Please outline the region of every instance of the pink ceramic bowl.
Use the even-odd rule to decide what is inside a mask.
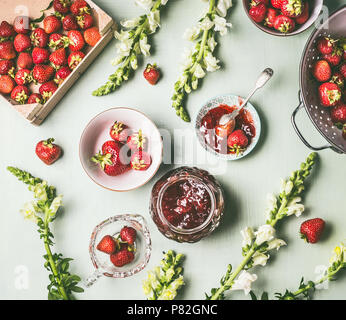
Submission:
[[[155,124],[145,115],[139,111],[134,109],[123,107],[118,107],[104,111],[93,118],[87,125],[83,132],[80,140],[79,153],[81,163],[88,176],[97,184],[109,190],[121,192],[133,190],[142,186],[151,180],[159,168],[162,161],[163,145],[160,133]],[[91,161],[91,157],[101,150],[103,143],[111,139],[109,132],[111,127],[115,120],[119,121],[125,124],[134,131],[141,129],[143,133],[148,139],[148,148],[147,152],[152,156],[152,165],[145,171],[137,171],[131,170],[121,175],[113,177],[105,174],[100,166]]]

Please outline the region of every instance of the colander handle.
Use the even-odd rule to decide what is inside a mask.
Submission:
[[[330,148],[332,149],[334,148],[330,145],[327,145],[319,147],[314,147],[309,144],[303,136],[297,126],[295,118],[298,111],[304,107],[304,106],[299,93],[299,97],[300,103],[297,108],[296,108],[292,114],[291,119],[292,124],[296,133],[303,143],[309,148],[315,151],[318,151]]]

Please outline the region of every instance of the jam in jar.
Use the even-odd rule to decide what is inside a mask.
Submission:
[[[167,237],[180,242],[195,242],[208,235],[218,226],[224,207],[224,200],[221,187],[214,177],[206,171],[197,168],[185,167],[181,167],[167,173],[153,187],[151,198],[151,215],[159,230],[162,233]]]

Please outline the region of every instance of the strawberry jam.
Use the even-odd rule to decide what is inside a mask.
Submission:
[[[200,130],[204,137],[204,142],[210,146],[215,151],[219,153],[227,154],[232,153],[227,146],[227,135],[223,137],[215,134],[215,128],[218,126],[220,118],[225,114],[233,113],[232,112],[238,108],[235,106],[229,106],[225,104],[218,105],[219,106],[208,111],[206,115],[202,118]],[[254,125],[253,119],[249,111],[242,109],[239,114],[235,119],[235,126],[234,130],[240,129],[244,131],[249,140],[249,145],[252,139],[256,136],[256,129]]]

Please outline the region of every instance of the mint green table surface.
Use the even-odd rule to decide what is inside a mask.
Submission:
[[[216,95],[230,93],[246,96],[259,73],[266,67],[273,67],[275,77],[252,100],[262,119],[263,132],[259,144],[251,155],[237,162],[197,163],[200,168],[211,169],[221,166],[224,173],[217,176],[225,191],[227,207],[219,228],[209,237],[196,244],[180,244],[167,239],[160,234],[151,219],[148,210],[150,192],[154,182],[174,165],[163,165],[152,181],[138,190],[121,194],[105,190],[93,183],[84,172],[80,164],[78,154],[79,139],[84,127],[93,116],[110,107],[125,106],[137,108],[145,113],[161,128],[167,128],[172,134],[175,129],[193,130],[193,124],[186,124],[176,117],[170,105],[170,98],[175,80],[178,76],[178,66],[183,48],[190,44],[181,38],[184,30],[194,24],[204,10],[205,3],[199,0],[170,0],[162,15],[162,28],[153,38],[153,55],[145,62],[157,62],[163,71],[163,77],[157,86],[150,86],[142,78],[143,63],[133,78],[115,93],[101,98],[91,96],[91,91],[102,84],[113,69],[109,62],[115,55],[115,39],[111,43],[74,86],[41,126],[35,127],[20,118],[16,112],[1,104],[0,131],[1,136],[0,177],[1,212],[0,235],[0,299],[46,299],[48,280],[42,257],[45,250],[33,223],[24,220],[19,211],[25,202],[31,200],[32,195],[22,183],[18,181],[5,170],[8,165],[18,166],[46,180],[64,194],[64,207],[53,227],[57,251],[75,259],[71,270],[85,278],[93,271],[88,251],[89,238],[94,226],[109,216],[124,213],[140,213],[148,220],[153,242],[153,253],[147,269],[128,279],[102,278],[83,294],[78,295],[78,299],[144,299],[140,282],[146,277],[146,271],[158,264],[164,250],[173,249],[186,255],[185,270],[186,285],[179,299],[204,299],[204,293],[218,284],[229,262],[235,267],[241,260],[241,227],[263,225],[267,193],[279,190],[280,177],[285,177],[300,164],[310,152],[295,134],[290,122],[291,113],[298,103],[299,77],[299,64],[304,45],[313,28],[300,35],[286,38],[270,36],[257,29],[247,18],[240,1],[236,1],[230,15],[233,28],[228,35],[222,38],[217,54],[223,66],[220,71],[207,75],[200,89],[188,97],[188,108],[193,120],[204,101]],[[319,153],[320,159],[309,182],[305,199],[306,211],[301,218],[291,217],[278,225],[278,236],[287,242],[288,246],[273,254],[266,267],[257,267],[251,271],[259,276],[253,287],[254,291],[283,292],[286,288],[296,289],[302,276],[314,280],[316,265],[327,264],[333,248],[346,237],[345,180],[346,172],[345,157],[328,150]],[[36,141],[53,136],[64,149],[64,156],[51,167],[45,165],[34,155]],[[298,233],[301,221],[318,216],[326,220],[327,229],[321,242],[310,246],[300,239]],[[117,21],[139,15],[142,11],[131,1],[97,0],[96,2]],[[342,274],[339,280],[330,284],[329,289],[316,292],[315,299],[346,299],[346,275]],[[317,132],[303,110],[297,120],[306,138],[315,145],[325,144]],[[22,265],[28,273],[28,287],[20,290],[16,286],[16,277]],[[342,0],[325,1],[331,11],[343,4]],[[238,291],[231,294],[233,299],[250,299]],[[175,152],[176,156],[184,152],[177,140]],[[204,152],[194,139],[196,152]]]

